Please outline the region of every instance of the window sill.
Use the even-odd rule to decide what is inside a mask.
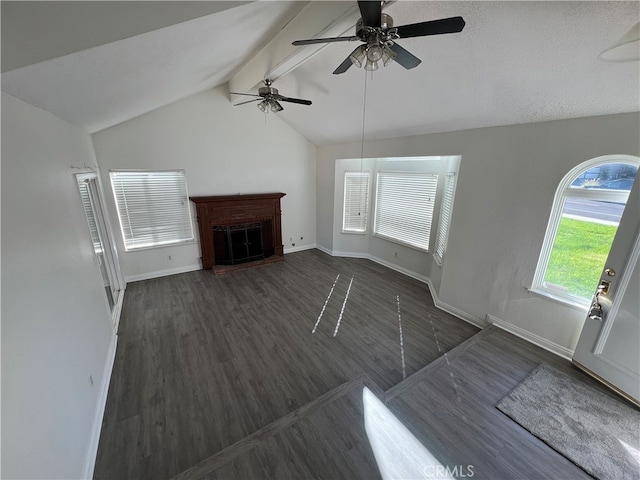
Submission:
[[[130,247],[128,250],[125,246],[125,253],[132,253],[140,251],[147,250],[162,248],[173,247],[191,244],[195,244],[197,240],[193,239],[177,242],[163,244],[157,245],[152,245],[140,247]]]
[[[443,258],[436,254],[433,254],[433,258],[438,268],[442,268],[442,262]]]
[[[367,235],[367,232],[365,231],[362,232],[358,231],[354,231],[342,230],[341,232],[342,234],[357,235]]]
[[[582,303],[577,300],[572,300],[558,296],[553,293],[546,290],[535,288],[528,288],[527,291],[532,294],[540,296],[544,298],[561,304],[574,310],[584,312],[588,312],[589,306],[589,302]]]

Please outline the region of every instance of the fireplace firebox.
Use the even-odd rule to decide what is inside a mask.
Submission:
[[[269,257],[274,254],[273,242],[269,240],[269,234],[271,230],[271,221],[237,225],[217,225],[212,227],[213,233],[214,250],[216,251],[216,256],[217,264],[222,265],[234,265],[263,259]]]
[[[204,270],[212,268],[218,273],[249,266],[283,260],[280,199],[286,194],[283,193],[264,194],[190,197],[196,206],[199,230],[202,265]]]

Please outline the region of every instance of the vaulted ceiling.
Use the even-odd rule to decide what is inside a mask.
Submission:
[[[113,2],[2,2],[2,90],[92,132],[99,131],[200,91],[227,84],[230,91],[255,92],[265,76],[276,79],[274,86],[285,96],[311,99],[313,106],[289,104],[278,115],[316,145],[358,140],[364,128],[366,138],[379,138],[605,114],[640,111],[640,71],[639,62],[605,62],[598,56],[639,22],[640,2],[528,2],[398,1],[387,4],[384,11],[399,25],[461,15],[467,23],[462,33],[398,40],[399,44],[423,60],[418,67],[407,71],[395,62],[370,74],[353,67],[340,76],[331,73],[357,45],[356,41],[308,47],[292,47],[291,40],[321,36],[353,35],[359,12],[355,1],[323,2],[258,1],[254,2],[175,2],[171,1]],[[262,116],[253,104],[236,106]],[[237,103],[248,98],[230,95],[230,102]]]

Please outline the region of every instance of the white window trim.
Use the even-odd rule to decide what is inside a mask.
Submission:
[[[433,214],[435,210],[435,200],[437,196],[437,185],[438,173],[432,173],[396,171],[391,171],[379,170],[376,175],[375,198],[374,215],[374,219],[372,231],[372,236],[383,239],[390,242],[398,244],[423,252],[429,253],[429,247],[434,236],[431,235],[433,227]],[[378,208],[380,200],[379,189],[379,179],[381,174],[383,175],[387,174],[412,175],[426,177],[434,177],[436,181],[436,190],[434,196],[431,213],[431,218],[428,235],[427,247],[425,248],[403,241],[399,239],[381,234],[376,231],[378,227],[378,217],[379,213]]]
[[[441,267],[447,247],[451,223],[453,206],[457,182],[457,177],[456,172],[448,172],[445,177],[441,199],[438,227],[435,250],[433,257],[439,267]],[[450,196],[449,203],[449,211],[447,213],[448,218],[444,218],[445,210],[445,203],[447,200],[447,196],[448,192]],[[440,252],[439,245],[442,244],[443,246],[442,252]],[[451,185],[451,190],[447,190],[448,185]]]
[[[371,176],[371,172],[367,170],[363,171],[344,171],[343,194],[343,203],[342,228],[341,232],[345,234],[362,235],[367,235],[369,228],[369,221],[370,217],[369,213],[370,209],[370,204]],[[364,205],[365,225],[363,230],[349,229],[345,228],[346,213],[347,195],[347,178],[350,175],[366,176],[367,180],[367,184],[365,193],[366,197],[366,201]]]
[[[121,231],[123,243],[125,251],[129,252],[159,248],[170,247],[187,244],[195,243],[195,238],[192,215],[189,200],[185,169],[165,169],[161,170],[143,169],[115,169],[109,171],[113,195]],[[182,173],[184,180],[184,191],[186,206],[186,213],[185,217],[188,221],[190,236],[187,238],[148,245],[127,245],[126,235],[122,218],[122,212],[117,200],[118,195],[113,180],[113,176],[122,173],[171,173],[169,172]]]
[[[575,167],[564,176],[555,193],[551,212],[540,254],[531,287],[528,291],[564,304],[575,309],[586,311],[590,305],[591,301],[544,286],[544,280],[557,232],[562,216],[565,200],[569,198],[595,198],[626,203],[629,193],[594,189],[570,189],[571,185],[576,178],[592,168],[599,165],[626,163],[640,166],[640,158],[628,155],[607,155],[588,160]]]

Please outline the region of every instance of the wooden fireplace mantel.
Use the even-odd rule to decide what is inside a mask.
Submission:
[[[189,197],[196,207],[199,231],[202,265],[203,269],[210,269],[216,265],[216,258],[212,230],[214,226],[237,225],[258,222],[271,221],[274,256],[283,258],[283,249],[281,227],[281,209],[280,200],[286,193],[265,193],[257,194]]]

